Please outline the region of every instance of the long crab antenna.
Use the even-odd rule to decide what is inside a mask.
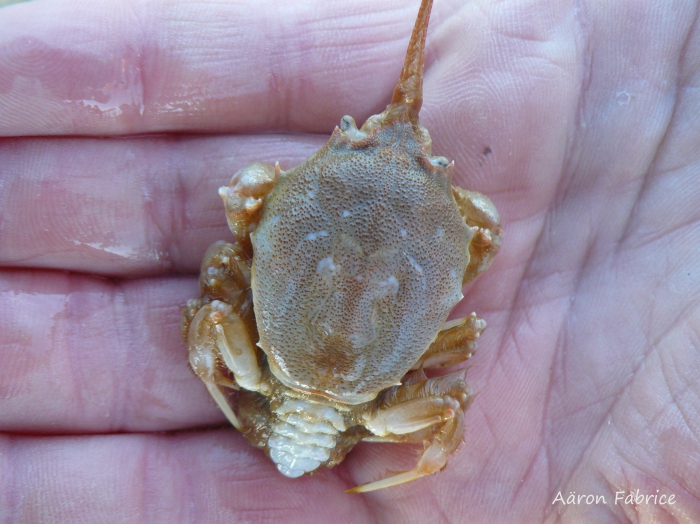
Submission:
[[[422,89],[424,65],[424,51],[429,19],[433,0],[422,0],[408,48],[402,72],[394,91],[392,100],[385,112],[384,122],[403,122],[417,124],[419,112],[422,105]]]

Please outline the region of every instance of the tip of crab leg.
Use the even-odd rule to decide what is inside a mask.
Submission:
[[[436,473],[445,467],[447,457],[452,450],[457,446],[450,442],[448,447],[444,447],[445,442],[434,441],[425,449],[418,463],[414,469],[396,474],[377,481],[358,486],[347,491],[347,493],[362,493],[395,486],[416,480],[422,477]],[[453,431],[451,438],[457,437],[457,443],[461,438],[462,432]],[[453,430],[462,426],[457,425],[452,427]]]
[[[346,491],[346,493],[363,493],[377,490],[395,486],[416,480],[425,475],[415,469],[413,470],[407,471],[376,481],[364,484],[353,488]]]
[[[225,397],[218,387],[213,383],[204,381],[208,390],[218,406],[223,412],[229,421],[237,430],[242,431],[242,425],[228,403]]]

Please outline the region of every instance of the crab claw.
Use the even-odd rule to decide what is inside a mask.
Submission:
[[[229,185],[219,188],[219,193],[224,203],[229,227],[239,243],[247,249],[250,248],[249,235],[259,220],[264,199],[274,186],[277,179],[282,173],[278,162],[274,167],[262,162],[256,162],[240,170],[234,174]]]

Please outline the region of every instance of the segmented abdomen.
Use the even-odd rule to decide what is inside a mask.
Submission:
[[[331,407],[299,399],[285,399],[282,405],[274,411],[277,419],[272,428],[272,434],[268,441],[269,454],[280,472],[286,476],[294,478],[313,471],[326,462],[336,446],[338,434],[346,429],[346,424],[341,414]]]

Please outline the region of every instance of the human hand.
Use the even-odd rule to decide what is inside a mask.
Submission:
[[[189,370],[179,331],[179,306],[197,294],[198,263],[210,242],[230,238],[217,189],[240,167],[258,160],[294,167],[320,147],[345,113],[359,121],[384,109],[398,77],[418,1],[274,3],[249,4],[162,2],[92,4],[80,12],[69,2],[31,3],[0,9],[0,136],[0,194],[0,464],[0,515],[14,522],[130,521],[261,522],[384,522],[700,521],[698,250],[698,85],[700,47],[694,3],[584,2],[471,2],[435,0],[428,39],[422,122],[431,132],[435,153],[456,160],[455,184],[488,194],[502,213],[506,241],[492,268],[470,285],[454,317],[475,311],[489,322],[466,378],[478,395],[466,415],[465,443],[439,474],[400,487],[352,496],[343,490],[413,464],[418,452],[409,446],[360,444],[338,468],[292,481],[281,476],[268,459],[229,427],[199,380]],[[675,494],[675,504],[614,505],[615,491]],[[563,506],[554,497],[571,493],[606,496],[606,504]]]

